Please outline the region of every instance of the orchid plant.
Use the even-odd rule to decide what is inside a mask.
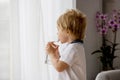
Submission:
[[[102,45],[99,50],[97,50],[91,53],[93,54],[98,53],[102,53],[101,57],[100,55],[100,60],[102,63],[102,69],[105,70],[114,69],[114,68],[113,64],[114,60],[117,56],[115,56],[115,51],[120,49],[117,49],[117,45],[118,45],[120,44],[116,43],[116,37],[117,39],[116,35],[117,37],[117,32],[120,27],[120,10],[113,10],[111,14],[107,15],[109,14],[104,14],[100,12],[97,12],[96,15],[96,23],[97,31],[101,34],[102,38]],[[108,40],[107,37],[108,31],[111,31],[114,36],[113,37],[113,41]],[[109,43],[111,44],[108,44]]]

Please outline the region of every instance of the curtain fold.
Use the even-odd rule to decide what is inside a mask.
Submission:
[[[39,41],[40,33],[39,35],[40,29],[39,30],[40,24],[40,3],[39,1],[41,0],[19,0],[19,21],[20,29],[19,27],[20,33],[20,43],[21,59],[21,76],[22,80],[39,80],[40,78],[40,74],[39,59]]]
[[[40,0],[11,0],[11,28],[10,32],[11,42],[11,72],[10,77],[11,75],[11,80],[40,80],[40,70],[39,53],[39,49],[40,43],[39,45],[40,31]]]
[[[19,32],[19,26],[18,13],[19,15],[18,6],[18,0],[10,0],[10,80],[21,80],[21,65],[20,56],[21,58],[20,53],[20,42],[19,37],[20,39]]]

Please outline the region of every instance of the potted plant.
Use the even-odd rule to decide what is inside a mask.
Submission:
[[[104,70],[115,69],[113,65],[114,60],[117,56],[115,54],[116,50],[120,50],[117,48],[117,45],[119,45],[116,41],[117,37],[115,36],[117,36],[117,32],[120,27],[120,10],[113,10],[112,14],[104,14],[100,12],[97,12],[96,15],[96,23],[97,31],[101,34],[102,40],[102,45],[99,47],[101,48],[91,53],[93,54],[97,53],[101,53],[101,56],[99,57],[102,64],[102,70]],[[108,33],[113,34],[113,41],[108,40],[107,37],[108,31],[112,31]]]

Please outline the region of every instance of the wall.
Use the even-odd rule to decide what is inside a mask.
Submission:
[[[87,16],[87,29],[85,43],[85,47],[87,62],[87,80],[95,80],[96,75],[101,71],[101,65],[98,58],[99,54],[93,55],[91,55],[91,51],[92,52],[95,50],[99,49],[99,48],[101,44],[101,40],[100,35],[96,32],[95,21],[95,15],[96,11],[102,10],[102,0],[77,0],[76,5],[77,5],[77,9],[79,9],[84,12]],[[117,9],[119,8],[120,10],[120,4],[119,6],[120,0],[106,0],[107,4],[106,2],[107,7],[106,5],[106,10],[107,12],[111,11],[111,9],[117,8]],[[115,60],[115,64],[113,65],[118,66],[115,68],[120,68],[120,58],[118,58]],[[118,35],[117,38],[118,36],[117,42],[119,42],[120,44],[120,39]],[[116,54],[119,56],[120,56],[120,54]],[[117,33],[120,34],[120,32]]]
[[[99,61],[97,57],[96,56],[98,55],[91,55],[91,54],[94,50],[99,49],[99,48],[101,41],[99,35],[96,31],[95,23],[95,19],[94,21],[95,17],[96,11],[101,10],[101,2],[98,0],[92,0],[94,1],[86,0],[78,0],[76,6],[77,4],[77,8],[84,12],[86,14],[87,18],[87,29],[85,43],[85,48],[87,60],[87,77],[88,79],[86,80],[94,80],[96,76],[97,72],[98,73],[100,69],[99,65],[100,66],[99,62],[97,61]]]
[[[106,13],[110,13],[111,11],[115,9],[119,9],[120,11],[120,3],[119,5],[120,1],[120,0],[106,0],[105,3],[106,4],[105,7],[105,11]],[[119,56],[119,57],[118,57],[115,59],[114,60],[114,65],[116,69],[119,69],[120,68],[120,51],[119,49],[118,51],[116,51],[115,55],[117,56]],[[117,43],[120,43],[120,38],[119,33],[120,35],[120,28],[117,32],[117,41],[116,39]],[[112,33],[108,35],[109,39],[111,39],[112,41],[113,37],[112,39],[113,34]],[[118,45],[119,48],[120,49],[120,45]]]

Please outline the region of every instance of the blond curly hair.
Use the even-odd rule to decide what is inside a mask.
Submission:
[[[57,23],[58,27],[64,30],[66,30],[70,31],[70,33],[81,40],[83,40],[85,35],[86,23],[86,15],[80,11],[76,9],[72,9],[68,10],[58,18]]]

